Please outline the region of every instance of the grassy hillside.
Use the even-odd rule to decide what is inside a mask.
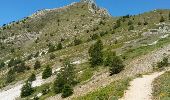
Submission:
[[[78,61],[82,63],[78,64],[75,64],[76,72],[79,82],[83,84],[90,79],[94,75],[99,72],[103,72],[109,69],[104,67],[98,68],[91,68],[89,62],[88,63],[89,57],[88,51],[91,45],[95,43],[97,39],[101,39],[104,45],[104,56],[106,56],[108,51],[115,51],[126,61],[147,53],[163,46],[169,44],[170,23],[170,10],[156,10],[137,15],[128,15],[120,17],[114,17],[110,16],[108,12],[104,9],[100,8],[93,4],[81,2],[77,2],[79,3],[74,3],[65,7],[56,9],[48,9],[40,11],[19,21],[8,24],[0,28],[0,63],[3,62],[6,64],[0,70],[0,84],[1,88],[10,84],[4,81],[6,81],[7,72],[15,66],[8,67],[9,62],[12,58],[22,60],[30,69],[25,71],[21,73],[16,73],[16,78],[11,84],[14,84],[19,81],[25,81],[29,77],[32,72],[38,75],[42,72],[47,65],[54,69],[60,67],[65,58],[70,58],[71,62]],[[39,60],[42,65],[40,69],[36,70],[34,68],[34,63]],[[107,89],[111,90],[109,86],[99,91],[103,90],[107,93],[113,95]],[[121,80],[120,80],[122,84],[127,85],[123,89],[129,84]],[[58,45],[61,43],[62,47],[61,49],[57,49]],[[38,87],[37,92],[44,86]],[[91,98],[96,97],[91,94],[89,94]],[[49,49],[53,47],[54,51],[53,49],[50,53]],[[121,93],[115,96],[121,96]],[[94,94],[99,95],[96,91]]]

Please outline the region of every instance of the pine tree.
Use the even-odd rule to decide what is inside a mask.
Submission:
[[[64,81],[63,76],[61,73],[62,72],[58,73],[53,85],[53,89],[56,94],[61,93],[65,83],[65,79]]]
[[[55,45],[54,47],[51,43],[48,47],[48,52],[51,53],[49,52],[54,52],[55,50]]]
[[[166,19],[162,16],[161,15],[160,22],[164,22],[165,20]]]
[[[110,69],[110,75],[117,74],[123,70],[124,68],[123,62],[121,58],[118,56],[112,56],[111,61],[109,65]]]
[[[89,50],[90,62],[92,66],[94,66],[101,65],[103,62],[103,52],[102,54],[103,45],[101,40],[98,40],[95,44],[91,46]]]
[[[64,85],[64,88],[62,90],[62,98],[65,98],[73,94],[73,88],[68,84]]]
[[[0,62],[0,69],[4,67],[5,67],[5,63],[4,62]]]
[[[13,82],[15,79],[15,73],[13,69],[10,69],[7,74],[6,81],[7,84]]]
[[[26,97],[32,94],[33,93],[33,89],[30,82],[26,82],[25,86],[24,84],[23,87],[21,89],[21,95],[20,93],[21,98]]]
[[[27,81],[31,82],[36,80],[36,76],[33,72],[30,77],[29,77]]]
[[[53,85],[53,89],[56,94],[63,92],[63,90],[66,85],[73,86],[76,84],[76,80],[75,75],[74,66],[70,64],[71,63],[67,60],[63,63],[63,67],[57,75],[56,80],[55,80]],[[65,91],[68,89],[64,90]]]
[[[42,75],[42,79],[44,79],[49,78],[52,74],[52,70],[48,65],[43,72]]]
[[[63,47],[62,48],[62,43],[60,42],[57,46],[57,50],[61,50]]]

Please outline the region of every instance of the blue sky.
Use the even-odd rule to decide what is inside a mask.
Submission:
[[[30,15],[38,10],[48,8],[56,8],[61,7],[70,3],[80,1],[78,0],[1,0],[0,5],[0,25],[1,25],[14,21],[18,20],[22,18]],[[96,0],[97,4],[102,7],[106,8],[113,16],[118,16],[130,14],[137,14],[155,9],[170,9],[170,0]]]

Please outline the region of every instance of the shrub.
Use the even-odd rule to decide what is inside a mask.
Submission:
[[[142,23],[140,22],[138,22],[138,25],[142,25]]]
[[[13,82],[15,79],[15,73],[13,69],[10,69],[7,74],[6,81],[7,84]]]
[[[5,63],[4,62],[0,62],[0,69],[4,67],[5,67]]]
[[[43,72],[42,75],[42,79],[45,79],[51,76],[52,74],[52,70],[48,65]]]
[[[103,55],[102,51],[103,47],[103,44],[101,40],[98,40],[95,44],[91,46],[88,52],[89,52],[90,59],[89,59],[92,66],[94,66],[101,65],[103,62]]]
[[[64,85],[64,88],[62,90],[62,98],[65,98],[73,94],[73,88],[69,85],[68,84]]]
[[[134,30],[134,26],[132,25],[130,26],[129,26],[128,30],[131,31],[129,30]]]
[[[13,58],[9,61],[8,66],[9,67],[11,67],[16,65],[22,62],[20,59],[13,59]]]
[[[61,50],[63,47],[61,41],[59,44],[58,42],[57,49],[57,50]]]
[[[36,76],[33,72],[30,77],[29,77],[27,81],[30,82],[32,82],[36,80]]]
[[[110,75],[117,74],[123,70],[124,68],[123,62],[121,58],[120,57],[115,55],[115,53],[113,53],[110,58],[109,60],[108,58],[107,64],[109,65],[110,69]]]
[[[167,67],[169,63],[168,62],[168,58],[166,57],[164,57],[163,60],[157,63],[157,67],[160,68]]]
[[[134,23],[130,20],[129,19],[128,26],[133,24]]]
[[[48,49],[49,54],[50,52],[54,52],[55,50],[55,46],[51,45],[50,46],[49,44]]]
[[[95,40],[99,38],[99,35],[97,34],[93,34],[91,37],[92,40]]]
[[[35,58],[39,56],[39,50],[34,56]]]
[[[121,25],[120,19],[118,20],[117,20],[115,25],[114,25],[113,29],[116,29],[120,27]]]
[[[148,25],[148,22],[146,21],[144,21],[144,25]]]
[[[73,65],[71,64],[70,63],[67,59],[63,64],[63,69],[61,70],[60,71],[57,75],[56,80],[55,80],[53,85],[53,89],[56,94],[60,93],[64,93],[64,96],[62,97],[69,96],[70,92],[69,93],[68,91],[68,95],[66,91],[70,89],[66,87],[68,86],[66,85],[73,86],[78,82],[75,80],[75,71]],[[64,89],[65,87],[65,91]]]
[[[55,59],[55,55],[53,53],[51,54],[50,55],[50,60]]]
[[[42,91],[42,94],[45,95],[50,91],[49,87],[50,88],[49,86],[45,86]]]
[[[30,82],[26,82],[25,86],[24,84],[23,87],[21,89],[21,95],[20,93],[21,98],[27,97],[28,96],[32,94],[33,93],[33,89]]]
[[[162,16],[161,15],[160,22],[164,22],[165,20],[166,19]]]
[[[74,40],[74,44],[75,46],[81,44],[83,42],[79,39],[75,38]]]
[[[34,65],[34,69],[36,70],[40,68],[41,66],[40,62],[38,61],[36,61]]]

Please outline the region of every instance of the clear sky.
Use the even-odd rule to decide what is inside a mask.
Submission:
[[[56,8],[61,7],[70,3],[80,1],[78,0],[1,0],[0,5],[0,25],[1,25],[14,21],[18,20],[22,18],[30,15],[38,10],[42,9],[51,8]],[[156,9],[170,9],[170,0],[96,0],[97,4],[102,7],[106,8],[113,16],[118,16],[130,14],[137,14],[148,11]]]

